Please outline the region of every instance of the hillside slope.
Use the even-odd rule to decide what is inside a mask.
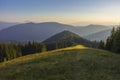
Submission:
[[[80,36],[72,32],[65,30],[52,36],[44,41],[42,42],[49,43],[59,41],[67,39],[71,39],[72,37],[72,39],[77,38],[82,38]]]
[[[0,80],[120,80],[120,63],[119,65],[120,59],[120,55],[111,53],[107,51],[95,49],[88,48],[80,45],[78,46],[72,47],[56,50],[48,52],[41,53],[26,56],[6,62],[0,64]]]
[[[44,41],[42,42],[45,43],[46,43],[47,47],[52,48],[50,47],[55,47],[51,45],[56,45],[56,44],[60,46],[61,44],[61,46],[66,45],[65,47],[68,47],[74,45],[78,45],[79,44],[84,45],[88,47],[94,47],[94,48],[98,46],[98,43],[90,41],[74,33],[70,31],[65,30],[52,36]]]

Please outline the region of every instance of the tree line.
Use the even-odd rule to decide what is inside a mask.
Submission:
[[[35,53],[42,52],[46,51],[46,47],[45,44],[36,42],[29,42],[22,44],[24,43],[7,43],[1,42],[0,45],[0,62],[7,61],[18,57],[26,55]]]
[[[91,41],[81,38],[75,38],[69,37],[71,38],[68,38],[60,40],[49,42],[45,42],[47,50],[51,50],[63,48],[73,46],[78,45],[80,45],[78,44],[83,45],[87,47],[98,48],[99,42],[95,41]]]
[[[102,41],[100,41],[99,46],[100,49],[103,49],[111,51],[116,53],[120,53],[120,27],[116,27],[118,28],[113,28],[111,32],[111,35],[107,38],[106,42]]]
[[[75,45],[76,45],[72,39],[68,39],[66,40],[58,41],[51,43],[46,43],[48,44],[37,42],[33,42],[35,41],[31,42],[30,41],[26,43],[14,43],[10,42],[10,43],[1,42],[0,45],[0,62],[8,61],[9,60],[19,57],[24,56],[30,54],[39,53],[52,50],[63,48],[68,47]]]
[[[57,49],[64,48],[77,45],[82,43],[82,44],[87,46],[92,45],[92,46],[89,47],[94,47],[96,46],[92,44],[94,43],[92,42],[85,41],[82,39],[75,39],[69,38],[67,39],[60,40],[53,42],[49,43],[45,43],[35,42],[34,41],[32,42],[28,41],[30,42],[22,43],[11,43],[13,42],[7,43],[1,42],[0,45],[0,62],[1,62],[13,59],[19,57],[24,56],[30,54],[38,53],[46,51],[54,50]]]

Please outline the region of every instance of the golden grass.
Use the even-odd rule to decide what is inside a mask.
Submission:
[[[65,48],[63,48],[63,50],[67,50],[80,49],[84,49],[88,48],[82,45],[78,45],[76,46]]]
[[[33,54],[20,57],[12,60],[1,63],[0,62],[0,66],[6,66],[8,64],[12,64],[25,61],[31,60],[37,58],[41,58],[39,57],[45,56],[49,54],[54,54],[56,52],[61,51],[65,50],[64,51],[78,49],[84,49],[88,48],[82,45],[78,45],[76,46],[75,46],[64,48],[51,51],[44,52],[40,53],[37,53]]]
[[[44,53],[42,54],[52,53],[60,51],[64,51],[63,50],[65,51],[70,50],[81,49],[85,49],[89,48],[82,45],[77,45],[75,46],[64,48],[59,49],[55,50],[46,52],[48,53]]]

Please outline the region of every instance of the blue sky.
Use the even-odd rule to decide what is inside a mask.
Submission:
[[[95,24],[118,24],[120,21],[120,0],[0,0],[0,21],[17,22],[32,21],[36,22],[53,21],[64,23],[75,24]]]

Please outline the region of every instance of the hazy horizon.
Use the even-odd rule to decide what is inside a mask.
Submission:
[[[120,23],[120,4],[120,0],[0,0],[0,10],[1,15],[0,17],[0,21],[13,22],[28,22],[26,21],[35,22],[56,22],[68,24],[77,25],[85,25],[94,24],[111,25],[115,25]]]

